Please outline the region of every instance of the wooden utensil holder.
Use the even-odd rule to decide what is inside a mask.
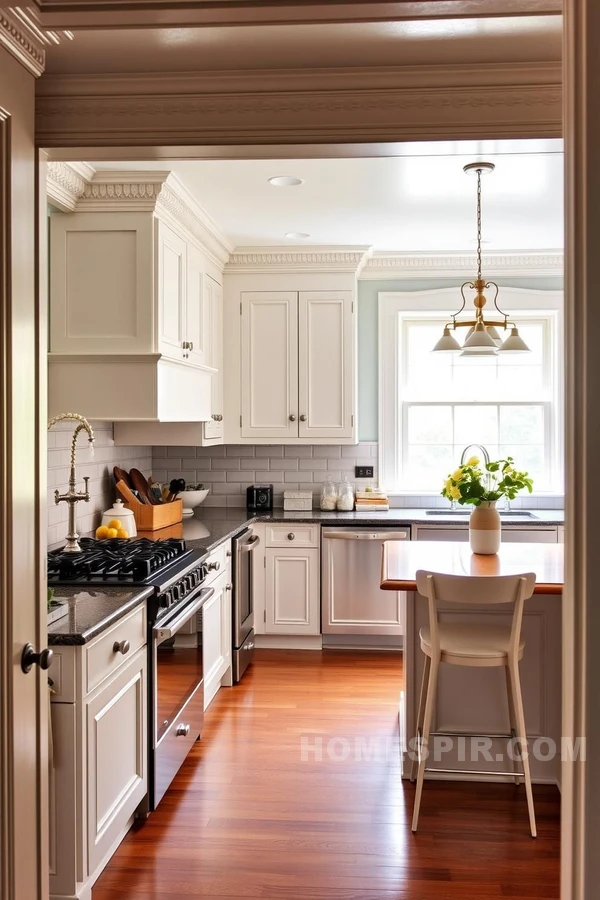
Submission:
[[[181,500],[177,500],[167,503],[152,505],[141,503],[135,496],[124,481],[118,481],[117,488],[125,502],[125,506],[133,512],[138,532],[143,531],[156,531],[182,522],[183,516],[183,504]]]

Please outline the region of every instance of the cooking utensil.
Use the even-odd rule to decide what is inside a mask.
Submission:
[[[132,468],[129,474],[133,487],[138,493],[142,502],[147,504],[156,505],[160,502],[150,490],[147,480],[143,474],[138,469]]]
[[[129,474],[124,470],[117,466],[114,466],[113,470],[113,474],[115,481],[117,484],[122,480],[132,491],[133,487]]]
[[[181,478],[177,479],[171,479],[169,486],[169,494],[166,502],[170,502],[176,499],[178,493],[184,491],[186,486],[185,479]]]

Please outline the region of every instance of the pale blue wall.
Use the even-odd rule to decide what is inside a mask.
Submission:
[[[420,291],[445,288],[454,286],[459,287],[464,279],[422,279],[405,280],[358,281],[358,393],[359,441],[376,441],[378,437],[378,293],[388,291]],[[501,284],[510,287],[520,287],[541,290],[563,290],[563,278],[541,278],[503,278]],[[459,303],[457,290],[457,309]]]

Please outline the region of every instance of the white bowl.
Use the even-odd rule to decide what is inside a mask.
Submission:
[[[188,517],[193,516],[193,510],[205,500],[209,492],[209,489],[204,489],[202,490],[186,490],[177,494],[177,499],[181,499],[183,503],[183,516]]]

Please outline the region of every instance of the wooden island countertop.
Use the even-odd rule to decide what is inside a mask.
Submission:
[[[533,572],[536,576],[535,594],[562,594],[564,579],[563,544],[535,543],[503,543],[497,555],[477,555],[472,553],[468,543],[444,541],[389,541],[384,544],[381,583],[381,589],[393,591],[416,591],[415,573],[421,569],[445,574],[483,576],[519,574]]]

